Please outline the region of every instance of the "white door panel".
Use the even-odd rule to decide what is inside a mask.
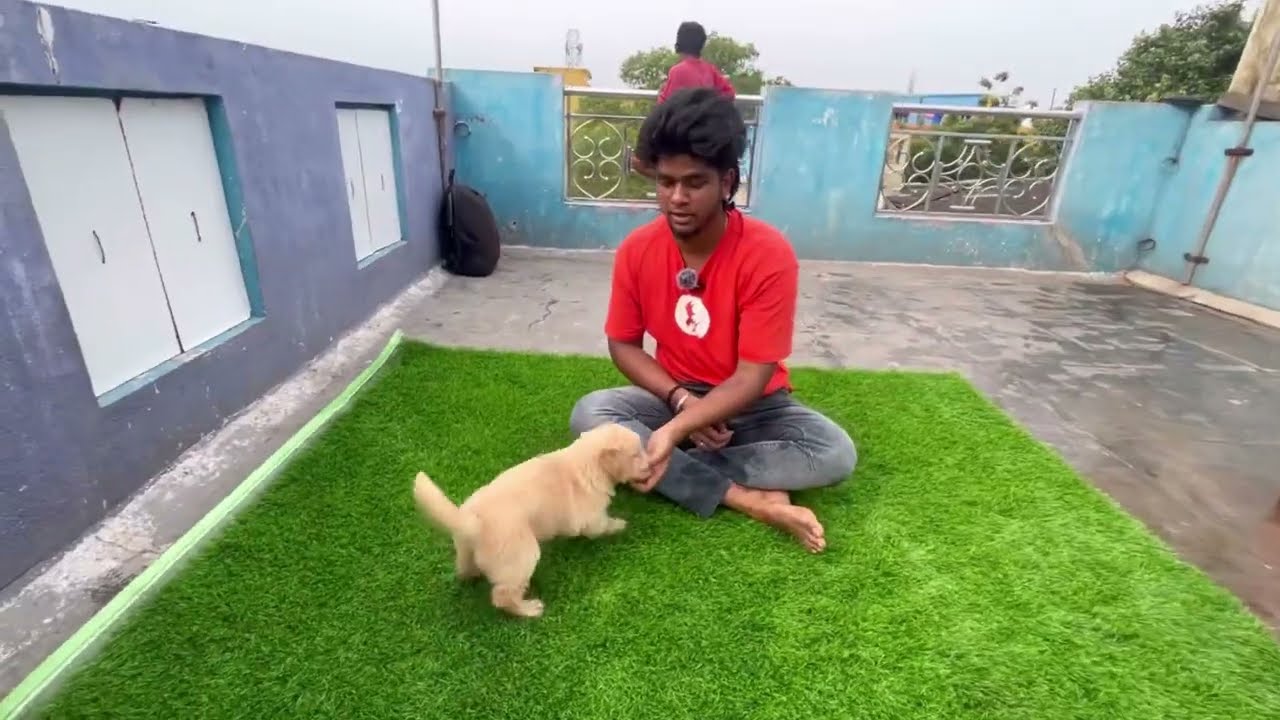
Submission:
[[[369,223],[371,240],[370,251],[374,252],[398,242],[402,239],[397,192],[390,118],[389,112],[384,110],[362,109],[358,111],[359,138],[369,212]]]
[[[362,259],[372,253],[370,226],[357,116],[357,109],[338,108],[337,112],[341,158],[343,164],[345,187],[349,210],[354,243],[354,252],[357,260]]]
[[[113,101],[103,98],[0,96],[0,107],[19,157],[19,162],[95,393],[100,395],[177,355],[180,351],[130,169],[129,159]]]
[[[183,350],[194,348],[249,318],[250,306],[228,210],[204,100],[125,98],[120,105],[119,113],[155,252]]]

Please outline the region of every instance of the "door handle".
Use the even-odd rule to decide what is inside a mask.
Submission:
[[[191,210],[190,215],[192,220],[196,235],[197,242],[202,243],[202,237],[199,226],[197,217],[195,212]]]

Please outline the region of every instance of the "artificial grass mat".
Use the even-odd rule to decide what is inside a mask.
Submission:
[[[349,410],[288,466],[269,489],[127,622],[92,661],[75,673],[42,712],[46,717],[175,718],[1028,718],[1275,718],[1280,716],[1280,649],[1237,601],[1168,551],[956,376],[800,370],[794,374],[799,396],[849,428],[860,448],[860,464],[852,482],[798,497],[825,520],[830,548],[814,557],[780,534],[724,510],[703,522],[655,498],[620,492],[614,508],[631,526],[615,539],[557,541],[545,549],[534,583],[548,613],[536,622],[510,619],[489,607],[487,585],[455,583],[449,539],[428,527],[413,509],[410,490],[415,471],[427,470],[457,501],[515,462],[570,441],[566,418],[577,396],[621,381],[605,360],[450,350],[406,344]]]

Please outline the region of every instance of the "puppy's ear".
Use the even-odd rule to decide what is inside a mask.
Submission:
[[[601,466],[611,477],[619,476],[621,468],[622,452],[619,448],[612,446],[607,446],[600,451],[599,458],[599,462]]]

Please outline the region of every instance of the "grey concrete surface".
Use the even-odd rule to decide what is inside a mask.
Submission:
[[[1280,631],[1280,444],[1280,333],[1121,283],[1115,278],[1013,271],[830,263],[803,263],[795,365],[960,371],[1090,480],[1166,540],[1183,556],[1239,595],[1273,631]],[[5,692],[349,382],[399,326],[411,337],[438,344],[550,352],[604,354],[602,328],[611,256],[607,253],[507,249],[496,275],[482,279],[449,278],[436,293],[437,276],[414,287],[301,373],[192,451],[59,560],[0,594],[0,692]]]

